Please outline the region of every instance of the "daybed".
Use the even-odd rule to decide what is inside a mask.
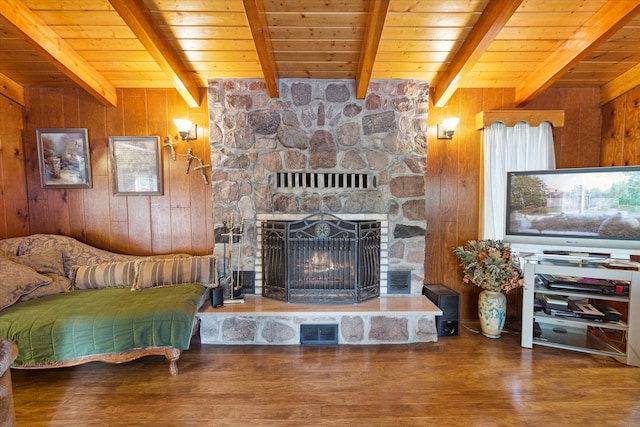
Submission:
[[[188,349],[197,325],[196,312],[207,300],[207,287],[216,284],[215,258],[207,256],[170,255],[151,257],[124,255],[98,249],[66,236],[40,234],[23,237],[0,240],[0,338],[14,342],[20,350],[12,368],[31,369],[72,366],[93,361],[116,363],[127,362],[146,355],[163,355],[170,361],[170,374],[177,375],[177,361],[182,351]]]

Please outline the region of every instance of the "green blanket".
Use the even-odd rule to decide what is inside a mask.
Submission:
[[[169,287],[151,288],[134,292],[127,288],[118,288],[79,290],[18,303],[0,312],[0,338],[15,342],[19,349],[19,354],[13,366],[26,366],[72,359],[92,355],[98,355],[140,348],[169,346],[183,350],[189,347],[196,312],[203,298],[205,287],[196,283]]]

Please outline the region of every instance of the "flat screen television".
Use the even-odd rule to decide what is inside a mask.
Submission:
[[[623,167],[578,168],[536,171],[509,172],[507,176],[505,242],[509,242],[514,249],[525,252],[594,255],[625,259],[632,255],[640,255],[640,166]]]

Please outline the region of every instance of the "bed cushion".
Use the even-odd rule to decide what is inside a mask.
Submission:
[[[140,348],[157,347],[172,347],[183,350],[189,347],[197,310],[204,300],[206,288],[198,284],[148,289],[135,293],[125,288],[113,288],[82,290],[49,296],[19,303],[0,312],[0,338],[12,341],[18,345],[19,354],[13,366],[26,366],[74,359],[86,356],[106,354]]]
[[[52,279],[39,273],[35,270],[29,267],[4,257],[0,257],[0,311],[14,304],[21,296],[30,292],[39,287],[50,283]]]
[[[65,276],[53,275],[45,275],[52,279],[50,283],[38,287],[32,291],[26,294],[21,296],[19,301],[28,301],[28,300],[50,295],[67,292],[72,289],[72,281]]]
[[[73,271],[73,285],[75,289],[123,288],[130,288],[135,284],[136,261],[123,261],[116,262],[79,266],[74,266]]]
[[[209,285],[216,283],[215,276],[216,272],[215,257],[211,256],[192,256],[194,257],[170,259],[150,260],[140,260],[137,264],[136,280],[132,290],[138,290],[152,287],[177,285],[185,283],[197,283]]]
[[[87,265],[110,262],[131,260],[138,258],[134,256],[119,254],[94,247],[68,236],[48,234],[35,234],[22,238],[18,251],[18,255],[27,255],[41,252],[48,249],[57,248],[61,250],[63,254],[63,258],[65,275],[70,278],[72,277],[72,268],[76,265]]]
[[[26,255],[22,255],[15,258],[15,261],[30,267],[42,274],[48,274],[60,276],[64,276],[65,274],[63,260],[63,255],[61,250],[57,248],[53,248],[44,251]]]
[[[9,257],[14,257],[18,255],[19,249],[22,242],[24,238],[22,237],[15,237],[13,238],[9,238],[0,240],[0,256]]]

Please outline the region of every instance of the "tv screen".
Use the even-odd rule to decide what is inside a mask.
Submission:
[[[517,247],[557,250],[578,251],[582,253],[599,253],[626,258],[630,255],[640,255],[640,166],[625,167],[582,168],[518,172],[508,172],[507,179],[506,223],[504,240]]]

